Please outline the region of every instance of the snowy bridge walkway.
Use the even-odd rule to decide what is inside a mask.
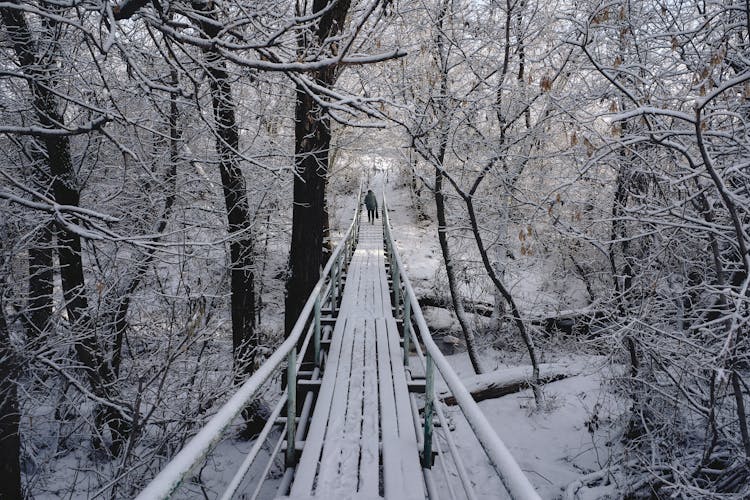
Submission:
[[[320,391],[290,493],[291,498],[308,498],[313,495],[322,498],[378,498],[381,484],[387,498],[412,499],[425,498],[416,432],[407,386],[398,326],[393,315],[385,257],[381,219],[377,219],[374,224],[363,222],[358,243],[349,266]]]
[[[137,497],[142,500],[176,497],[189,498],[198,493],[190,472],[198,470],[218,444],[229,437],[244,408],[262,393],[278,393],[279,370],[286,369],[285,387],[266,424],[221,495],[221,499],[368,499],[407,500],[428,498],[475,499],[474,486],[454,442],[440,402],[435,400],[435,372],[440,375],[462,412],[511,498],[537,500],[539,496],[442,354],[431,337],[393,241],[384,195],[382,215],[374,224],[360,220],[361,190],[352,223],[330,258],[288,338],[272,354]],[[284,472],[280,478],[269,473],[283,457]],[[206,495],[205,485],[200,485],[201,495]],[[435,430],[440,439],[432,439]]]

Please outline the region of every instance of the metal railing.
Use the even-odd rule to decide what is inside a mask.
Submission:
[[[415,410],[415,424],[420,438],[422,465],[425,472],[425,481],[430,499],[437,498],[437,489],[432,481],[430,472],[433,465],[433,444],[437,445],[438,456],[443,455],[438,442],[433,442],[433,420],[435,415],[445,431],[447,423],[440,404],[435,405],[435,366],[450,391],[511,498],[536,500],[540,497],[503,442],[494,431],[479,407],[439,349],[433,340],[413,289],[393,240],[385,193],[383,193],[382,209],[385,245],[392,279],[394,315],[402,321],[402,329],[404,352],[404,364],[409,372],[410,352],[413,345],[425,371],[425,391],[424,422],[421,426]],[[449,432],[443,433],[467,498],[471,499],[476,497],[460,456]],[[451,496],[456,498],[449,480],[447,481]],[[417,339],[421,341],[427,353],[423,353]]]
[[[282,411],[286,406],[285,431],[286,439],[285,460],[288,469],[295,464],[297,452],[296,448],[297,438],[305,429],[297,429],[297,378],[304,356],[298,356],[298,352],[305,353],[312,337],[314,368],[312,378],[319,376],[321,365],[321,311],[327,303],[329,313],[334,314],[341,294],[343,274],[351,259],[358,239],[362,188],[360,184],[354,216],[345,234],[332,253],[290,334],[268,359],[247,379],[207,423],[156,476],[136,498],[140,500],[168,499],[180,486],[188,475],[200,464],[224,437],[227,430],[242,411],[257,395],[266,382],[286,361],[287,379],[286,392],[281,395],[268,420],[242,464],[229,483],[221,498],[228,499],[232,498],[252,466],[272,428],[278,423]],[[302,408],[303,413],[309,414],[312,403],[312,393],[308,392]],[[280,450],[282,443],[280,438],[270,459],[269,465]],[[307,418],[302,414],[299,419],[301,427]],[[253,498],[257,497],[261,484],[255,490]],[[302,346],[297,349],[302,338]]]

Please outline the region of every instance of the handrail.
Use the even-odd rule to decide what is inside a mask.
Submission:
[[[404,328],[407,329],[407,321],[413,318],[420,338],[427,352],[426,380],[425,431],[425,445],[423,461],[431,460],[431,428],[432,424],[431,407],[435,399],[432,364],[436,366],[489,459],[511,498],[519,500],[540,500],[540,497],[503,442],[493,429],[467,389],[433,340],[423,315],[416,296],[395,245],[392,237],[385,193],[383,193],[382,209],[386,243],[393,268],[394,305],[397,313],[399,309],[399,294],[402,285],[403,289],[404,312],[412,317],[404,319]],[[408,332],[405,338],[405,348],[408,348]]]
[[[225,431],[263,385],[286,359],[292,365],[296,365],[296,349],[298,342],[308,327],[308,322],[315,309],[317,322],[322,292],[330,290],[332,302],[335,298],[336,288],[340,283],[342,260],[351,258],[351,251],[358,236],[359,218],[362,190],[360,185],[354,216],[344,236],[335,248],[322,272],[319,280],[311,292],[290,334],[266,361],[250,376],[206,424],[178,453],[137,496],[136,500],[168,499],[180,486],[185,478],[211,451],[223,437]],[[331,287],[325,287],[330,277]]]

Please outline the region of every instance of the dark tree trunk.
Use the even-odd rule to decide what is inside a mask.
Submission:
[[[463,302],[456,280],[454,267],[446,232],[447,228],[447,222],[445,214],[445,201],[442,186],[443,177],[441,167],[435,167],[435,192],[436,214],[438,225],[438,236],[447,276],[454,311],[461,327],[466,341],[468,354],[475,373],[480,374],[484,372],[477,351],[473,328],[467,319]],[[442,162],[444,155],[444,151],[441,146],[440,161]]]
[[[328,158],[331,140],[330,124],[325,112],[306,91],[298,86],[297,90],[295,112],[295,174],[293,192],[293,207],[292,234],[289,261],[289,275],[286,285],[285,320],[285,333],[290,333],[310,293],[319,279],[326,252],[324,245],[324,236],[329,228],[325,199],[325,194],[328,172]],[[301,37],[299,42],[301,51],[309,44],[322,45],[327,38],[340,32],[343,26],[350,3],[348,0],[341,0],[320,18],[314,41]],[[337,68],[331,66],[316,72],[313,76],[319,85],[329,86],[335,83]],[[312,14],[318,14],[331,3],[326,0],[314,0]],[[331,46],[332,51],[336,51],[336,46]]]
[[[64,299],[72,332],[75,337],[74,346],[78,358],[86,368],[85,372],[95,394],[103,399],[108,399],[115,381],[115,377],[100,350],[91,319],[88,314],[88,305],[83,267],[80,236],[65,226],[58,225],[58,255]],[[0,15],[7,29],[20,66],[27,76],[38,120],[44,128],[53,128],[64,126],[65,120],[58,110],[57,97],[49,87],[54,80],[55,64],[43,64],[37,59],[36,45],[22,10],[7,6],[0,8]],[[47,159],[55,200],[59,205],[79,206],[80,197],[70,151],[70,142],[67,136],[46,135],[41,142]],[[104,406],[96,411],[107,424],[112,434],[112,453],[119,454],[123,441],[129,433],[129,425],[125,417],[111,406]]]
[[[324,200],[323,219],[323,251],[321,259],[321,264],[326,263],[332,254],[335,245],[331,238],[330,227],[330,220],[329,201],[326,196]],[[326,183],[324,187],[324,193],[327,192],[328,179],[326,179]]]
[[[215,125],[216,149],[219,156],[219,166],[227,214],[231,265],[231,308],[235,381],[240,383],[253,373],[253,357],[258,341],[255,325],[254,260],[251,220],[245,180],[239,165],[239,138],[230,78],[223,57],[212,49],[205,52],[206,69],[209,79]],[[193,2],[192,6],[210,21],[197,23],[207,39],[217,38],[221,25],[217,22],[217,16],[209,3]]]
[[[33,340],[43,338],[49,326],[53,311],[53,285],[54,223],[51,218],[34,229],[31,245],[28,250],[28,295],[27,304],[22,319],[28,338]],[[42,151],[43,147],[39,142],[33,140],[24,145],[20,140],[16,143],[29,162],[28,174],[37,189],[49,197],[53,196],[51,192],[52,180],[46,167],[47,159]],[[30,221],[36,223],[39,221]]]
[[[612,209],[612,216],[613,220],[611,230],[609,254],[610,265],[613,277],[613,284],[616,295],[619,316],[624,317],[628,314],[629,297],[631,295],[633,272],[630,262],[632,258],[626,233],[625,224],[621,217],[626,208],[628,197],[628,190],[625,166],[621,166],[618,174]],[[631,375],[634,378],[638,376],[640,369],[640,362],[635,341],[631,335],[626,335],[624,339],[625,346],[629,354]],[[617,240],[622,240],[619,246],[624,263],[621,270],[616,263],[615,245]],[[634,401],[637,395],[633,394]]]
[[[286,287],[285,320],[285,333],[290,333],[310,293],[320,277],[320,269],[324,263],[324,233],[326,225],[325,191],[328,168],[328,150],[331,138],[328,119],[322,115],[322,111],[305,91],[298,88],[297,92],[295,136],[295,173],[293,189],[293,211],[292,234],[289,260],[290,272]]]
[[[219,164],[228,222],[228,231],[230,235],[231,283],[231,310],[235,367],[235,376],[238,382],[243,380],[253,372],[252,356],[258,342],[255,329],[254,267],[251,220],[245,180],[240,168],[238,158],[239,143],[234,104],[229,81],[224,62],[216,55],[209,53],[208,59],[213,111],[217,129],[216,147],[219,154]]]
[[[256,330],[256,304],[254,286],[254,260],[252,227],[245,180],[240,167],[239,136],[231,83],[225,60],[216,50],[209,48],[205,50],[205,68],[209,81],[215,127],[215,145],[219,160],[219,167],[228,221],[231,279],[231,306],[234,372],[236,382],[241,382],[253,373],[253,357],[259,341]],[[190,6],[202,15],[194,20],[196,26],[201,30],[203,37],[210,40],[218,37],[223,28],[212,2],[193,0]],[[127,19],[148,2],[134,0],[115,12],[115,19]],[[176,124],[170,123],[171,129]]]
[[[5,307],[2,299],[4,295],[5,281],[3,277],[4,258],[0,254],[0,499],[18,499],[23,498],[21,485],[19,424],[20,420],[18,397],[16,383],[18,367],[10,340],[8,328],[4,313]]]
[[[29,272],[28,291],[28,326],[27,330],[31,338],[36,338],[44,335],[48,327],[53,307],[52,301],[53,287],[53,243],[52,224],[46,224],[38,229],[33,245],[29,250],[28,268]]]

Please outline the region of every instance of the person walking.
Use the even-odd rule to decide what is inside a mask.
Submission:
[[[378,217],[377,213],[378,205],[376,197],[371,189],[367,191],[364,202],[367,209],[368,217],[368,221],[372,224],[374,224],[374,220]]]

